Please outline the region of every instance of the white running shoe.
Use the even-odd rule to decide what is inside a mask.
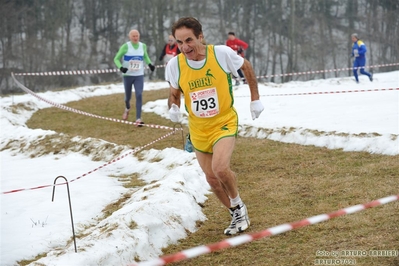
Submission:
[[[127,120],[128,118],[129,113],[130,109],[125,109],[124,114],[123,112],[122,118],[123,120]]]
[[[143,127],[141,126],[145,123],[144,122],[143,123],[139,117],[135,122],[136,127]]]
[[[232,219],[231,223],[228,228],[225,229],[224,232],[225,235],[232,235],[243,232],[244,231],[250,226],[250,221],[248,215],[247,209],[245,204],[241,204],[243,205],[238,205],[235,207],[229,209]]]

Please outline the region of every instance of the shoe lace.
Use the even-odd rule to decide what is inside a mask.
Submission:
[[[235,226],[236,224],[241,222],[242,220],[243,222],[243,217],[241,212],[241,208],[239,205],[233,208],[230,208],[230,209],[232,212],[232,219],[231,226]]]

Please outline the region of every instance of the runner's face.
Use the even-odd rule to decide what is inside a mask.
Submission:
[[[140,38],[140,35],[138,31],[134,30],[132,30],[129,34],[129,38],[132,43],[138,43]]]
[[[198,39],[194,34],[192,30],[185,27],[178,29],[175,32],[175,37],[180,51],[185,55],[188,60],[193,60],[197,61],[201,60],[205,58],[205,47],[201,42],[203,37],[201,34]]]

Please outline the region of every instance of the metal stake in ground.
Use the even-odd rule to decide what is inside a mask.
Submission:
[[[75,236],[74,225],[72,211],[71,201],[70,197],[69,184],[68,180],[63,176],[57,176],[59,177],[55,178],[54,183],[52,195],[52,202],[54,201],[55,187],[56,187],[55,185],[58,178],[63,178],[65,181],[67,187],[67,191],[69,203],[70,213],[72,228],[73,237],[74,243],[75,253],[77,253],[76,240]]]

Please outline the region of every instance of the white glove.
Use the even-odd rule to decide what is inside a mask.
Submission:
[[[172,105],[169,111],[169,116],[171,121],[174,122],[180,122],[181,118],[182,120],[182,115],[180,111],[180,109],[176,104],[172,104]]]
[[[354,56],[357,57],[359,56],[358,49],[354,49],[353,53],[354,51]]]
[[[255,100],[250,103],[250,109],[253,121],[256,117],[257,119],[261,113],[264,109],[264,108],[261,101],[259,100]]]

